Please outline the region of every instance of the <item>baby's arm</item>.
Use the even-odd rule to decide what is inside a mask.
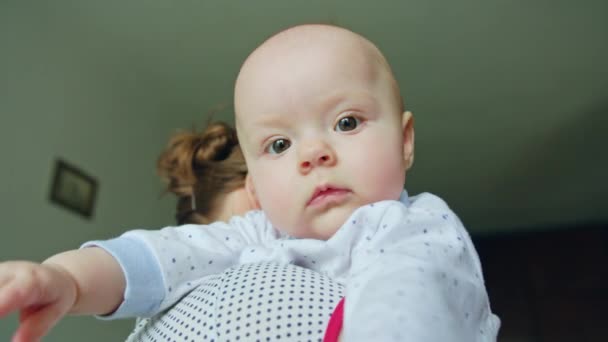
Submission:
[[[347,282],[345,301],[344,336],[346,341],[365,341],[373,339],[390,341],[495,341],[499,320],[491,313],[478,258],[468,235],[456,217],[440,199],[431,195],[423,195],[408,206],[399,203],[376,205],[384,210],[370,211],[370,215],[355,217],[353,222],[361,223],[364,234],[353,250],[351,274]],[[375,223],[374,229],[367,229]]]
[[[97,246],[105,250],[116,259],[124,273],[126,285],[124,289],[123,299],[118,308],[109,315],[105,315],[103,319],[113,319],[129,317],[152,317],[177,302],[187,293],[197,286],[205,276],[222,272],[238,263],[239,257],[246,245],[262,245],[277,238],[276,232],[267,221],[261,212],[251,213],[243,217],[234,217],[229,223],[219,222],[208,225],[186,225],[178,227],[168,227],[157,231],[141,230],[132,230],[112,240],[87,242],[83,246]]]
[[[119,265],[111,255],[99,248],[87,248],[60,253],[39,264],[25,261],[11,261],[0,263],[0,317],[16,311],[20,311],[20,323],[12,341],[18,342],[36,341],[43,337],[65,314],[106,314],[111,312],[121,303],[125,285],[123,273]]]

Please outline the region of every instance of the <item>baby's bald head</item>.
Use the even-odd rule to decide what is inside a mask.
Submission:
[[[310,73],[311,69],[303,66],[304,63],[313,63],[319,60],[332,60],[335,67],[340,69],[344,73],[350,73],[352,77],[362,77],[371,82],[385,82],[400,115],[403,111],[403,103],[398,85],[391,69],[385,57],[373,43],[360,35],[346,29],[334,26],[318,24],[296,26],[280,32],[269,38],[250,54],[243,64],[236,81],[234,98],[237,129],[239,125],[241,117],[248,112],[247,104],[252,98],[260,95],[256,92],[266,86],[265,82],[284,81],[298,73],[298,68]],[[323,72],[324,65],[319,67],[318,72]],[[311,77],[315,77],[313,71]]]

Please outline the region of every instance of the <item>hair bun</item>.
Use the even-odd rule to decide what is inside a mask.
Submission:
[[[233,128],[223,123],[212,123],[197,138],[194,147],[194,155],[193,162],[194,166],[200,163],[208,161],[219,161],[227,159],[230,155],[233,149],[238,143],[236,132]]]
[[[224,123],[219,122],[210,124],[203,132],[197,133],[193,131],[189,132],[181,132],[174,135],[170,140],[167,147],[161,154],[158,160],[157,167],[159,175],[168,183],[167,191],[172,192],[179,196],[188,196],[192,195],[193,187],[197,182],[196,174],[200,173],[209,163],[219,162],[226,159],[230,156],[238,142],[235,129]]]

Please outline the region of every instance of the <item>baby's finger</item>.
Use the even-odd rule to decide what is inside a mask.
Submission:
[[[13,282],[15,278],[15,272],[11,269],[9,267],[6,262],[4,263],[0,263],[0,296],[5,290],[5,288]]]
[[[0,318],[10,313],[18,310],[23,308],[26,300],[25,296],[26,292],[21,288],[19,282],[14,279],[12,281],[7,283],[0,287]]]
[[[0,265],[0,289],[7,283],[11,281],[14,277],[14,272],[11,272],[5,265],[1,264]]]
[[[18,328],[13,337],[13,342],[28,342],[39,341],[42,337],[48,333],[50,329],[54,326],[63,315],[61,308],[56,305],[50,305],[37,309],[27,309],[22,312],[20,316],[20,323]]]
[[[16,274],[0,288],[0,317],[17,310],[21,310],[30,306],[35,305],[39,306],[46,303],[40,303],[40,288],[32,281],[33,277],[27,272],[24,274]]]

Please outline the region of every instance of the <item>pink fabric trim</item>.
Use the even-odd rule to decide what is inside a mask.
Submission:
[[[336,307],[330,318],[324,337],[323,342],[337,342],[341,332],[343,323],[344,309],[344,298],[342,298]]]

